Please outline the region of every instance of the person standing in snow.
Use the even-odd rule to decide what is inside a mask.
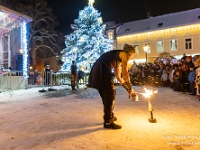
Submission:
[[[131,45],[125,44],[123,48],[123,50],[114,50],[107,52],[103,54],[97,59],[92,68],[89,76],[88,87],[96,88],[98,91],[102,99],[104,108],[104,128],[115,129],[120,129],[123,127],[114,123],[117,119],[114,115],[113,111],[114,107],[115,98],[116,92],[114,83],[113,78],[112,70],[114,70],[115,75],[120,84],[125,88],[130,96],[136,95],[132,87],[128,70],[128,61],[132,59],[133,59],[135,52],[135,48]]]
[[[44,85],[49,86],[50,82],[51,72],[50,65],[46,65],[46,68],[44,72]]]
[[[77,74],[77,70],[76,61],[73,60],[72,63],[70,70],[71,68],[71,84],[72,90],[77,90],[75,88],[76,84]]]
[[[36,84],[37,82],[38,73],[37,69],[35,69],[34,74],[34,80],[33,84]]]

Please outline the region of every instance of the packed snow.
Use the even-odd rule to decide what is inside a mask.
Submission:
[[[178,93],[169,88],[157,87],[158,93],[154,94],[150,99],[153,109],[153,117],[157,119],[157,123],[152,123],[148,122],[150,115],[148,108],[148,101],[143,95],[139,95],[139,101],[136,102],[128,98],[127,92],[120,86],[115,87],[117,91],[114,112],[117,119],[116,123],[122,125],[122,129],[118,130],[103,129],[103,107],[101,99],[97,91],[93,89],[81,87],[73,92],[69,86],[59,86],[49,90],[45,87],[46,92],[40,92],[44,87],[33,87],[25,90],[8,91],[0,93],[0,149],[3,150],[87,150],[150,150],[162,149],[188,150],[200,149],[200,120],[199,122],[200,115],[199,111],[200,105],[200,101],[194,96]],[[145,92],[142,86],[133,87],[136,92]]]

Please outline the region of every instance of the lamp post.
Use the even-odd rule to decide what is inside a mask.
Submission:
[[[150,46],[149,45],[145,45],[143,48],[145,53],[146,59],[146,64],[147,62],[147,53],[151,52],[150,51]]]
[[[56,72],[58,72],[58,65],[59,55],[57,53],[55,57],[56,59]]]

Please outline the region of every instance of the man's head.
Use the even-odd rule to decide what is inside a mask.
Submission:
[[[135,47],[131,45],[127,44],[124,44],[123,49],[123,50],[128,52],[131,53],[135,53]]]
[[[72,64],[75,65],[76,63],[75,59],[74,61],[73,59]]]
[[[129,60],[132,59],[133,59],[135,52],[135,47],[131,45],[127,44],[125,44],[123,48],[123,50],[129,53]]]

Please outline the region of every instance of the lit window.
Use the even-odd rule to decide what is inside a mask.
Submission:
[[[108,39],[112,40],[113,38],[113,33],[112,32],[108,32]]]
[[[159,52],[163,52],[164,50],[163,46],[163,42],[162,41],[158,41],[157,46],[157,51]]]
[[[177,49],[177,40],[173,40],[175,39],[171,40],[170,47],[171,47],[171,51],[176,51]]]
[[[192,49],[192,39],[190,38],[186,39],[185,40],[185,49]]]

